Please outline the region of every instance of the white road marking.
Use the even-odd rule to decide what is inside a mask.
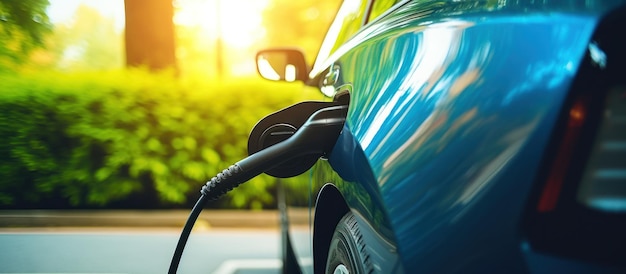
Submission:
[[[232,260],[227,260],[222,263],[212,274],[232,274],[241,269],[280,269],[282,266],[282,261],[278,259],[236,259]]]

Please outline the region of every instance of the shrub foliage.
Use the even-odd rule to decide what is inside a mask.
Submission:
[[[143,197],[153,196],[156,207],[188,203],[188,199],[195,199],[202,184],[224,168],[247,155],[247,136],[256,122],[267,114],[312,96],[302,92],[300,87],[289,84],[275,84],[261,80],[239,80],[231,83],[211,84],[176,79],[167,74],[150,74],[142,70],[126,70],[104,73],[64,74],[60,73],[8,74],[0,75],[0,193],[0,206],[5,208],[26,207],[101,207],[143,193]],[[244,184],[227,199],[229,206],[239,208],[247,207],[256,208],[266,207],[274,203],[273,189],[275,180],[267,175],[253,178],[254,183]]]

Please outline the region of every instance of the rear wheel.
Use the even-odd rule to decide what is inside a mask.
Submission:
[[[359,226],[352,212],[348,212],[338,223],[333,234],[329,249],[326,265],[325,273],[329,274],[351,274],[372,273],[372,269],[367,252],[364,240],[359,229]]]

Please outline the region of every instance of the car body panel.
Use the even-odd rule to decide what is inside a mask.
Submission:
[[[488,264],[496,269],[510,267],[521,262],[510,261],[520,248],[513,233],[525,199],[523,193],[529,190],[538,161],[514,164],[516,170],[507,169],[522,152],[537,159],[549,135],[540,133],[539,140],[530,140],[534,132],[550,130],[568,87],[586,47],[592,28],[586,18],[559,18],[560,26],[545,16],[524,16],[519,20],[506,17],[499,20],[449,22],[431,25],[421,32],[402,35],[393,40],[352,50],[342,58],[341,66],[364,71],[342,71],[345,79],[353,82],[352,104],[347,123],[368,159],[377,182],[398,241],[401,256],[408,258],[403,264],[411,269],[420,269],[427,272],[449,272],[467,269],[483,260],[495,260],[501,264]],[[487,215],[497,220],[486,226]],[[376,62],[395,69],[377,68]],[[371,60],[373,64],[359,64],[359,60]],[[375,97],[367,93],[371,90],[377,90]],[[387,83],[377,82],[377,75]],[[534,38],[546,44],[536,44]],[[499,193],[486,195],[491,190]]]
[[[339,77],[334,86],[337,91],[350,88],[350,108],[345,128],[328,160],[321,160],[312,171],[311,197],[315,197],[324,184],[332,183],[340,190],[352,211],[359,214],[361,226],[372,228],[372,241],[387,247],[385,252],[373,256],[379,271],[440,273],[455,272],[527,272],[537,268],[532,264],[544,264],[548,261],[529,257],[519,230],[519,222],[551,132],[596,25],[604,13],[619,2],[599,1],[584,5],[522,4],[497,6],[479,1],[445,2],[411,1],[369,24],[329,58],[321,68],[339,71]],[[310,242],[294,241],[296,249],[311,248]]]

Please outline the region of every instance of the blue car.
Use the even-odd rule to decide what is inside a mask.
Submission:
[[[256,55],[260,75],[274,81],[303,81],[338,102],[349,104],[345,125],[330,154],[310,168],[310,207],[304,217],[311,222],[306,228],[292,226],[288,221],[298,217],[290,195],[284,196],[283,219],[284,273],[626,273],[626,31],[626,2],[605,0],[496,0],[410,1],[346,0],[341,6],[311,67],[300,51],[290,48],[266,49]]]

